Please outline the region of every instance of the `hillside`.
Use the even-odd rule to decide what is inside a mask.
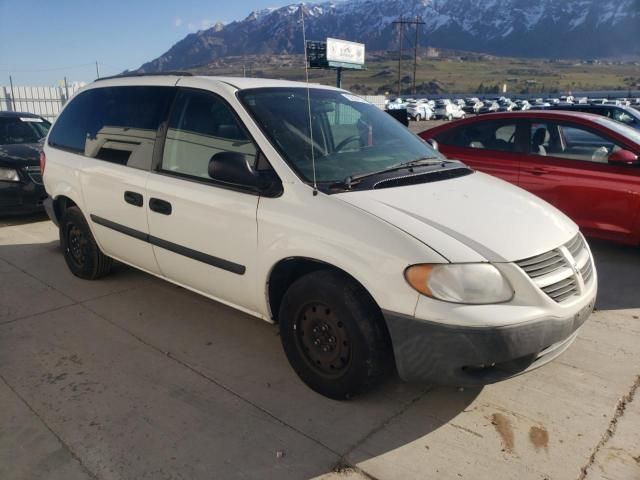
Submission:
[[[402,14],[406,17],[420,16],[425,23],[421,31],[419,45],[488,53],[496,55],[537,58],[589,58],[640,55],[640,0],[346,0],[337,2],[299,4],[253,12],[244,19],[224,25],[219,23],[210,29],[190,34],[159,57],[141,66],[139,71],[154,72],[189,68],[207,64],[229,56],[252,55],[273,55],[302,53],[301,8],[305,14],[307,25],[307,38],[321,40],[331,36],[365,43],[371,52],[397,49],[398,31],[392,23]]]
[[[577,61],[545,61],[541,60],[490,56],[451,51],[430,50],[422,50],[418,60],[417,79],[417,89],[419,93],[428,94],[467,92],[493,92],[506,83],[510,93],[534,94],[538,93],[598,90],[625,90],[637,88],[640,83],[640,65],[636,63],[585,63]],[[196,74],[264,77],[297,80],[304,80],[304,55],[254,55],[238,57],[227,57],[190,70]],[[343,87],[362,94],[397,93],[397,52],[369,52],[367,60],[367,70],[362,72],[344,72],[343,77]],[[403,93],[411,93],[413,58],[408,56],[403,61],[401,74]],[[334,85],[335,81],[335,72],[311,69],[310,78],[312,82]]]

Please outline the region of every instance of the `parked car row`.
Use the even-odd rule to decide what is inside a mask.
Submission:
[[[501,112],[524,111],[531,109],[540,109],[555,108],[562,109],[573,108],[580,109],[595,106],[605,109],[610,112],[607,116],[616,120],[621,121],[615,116],[625,118],[639,116],[635,114],[640,108],[640,98],[630,99],[612,99],[567,96],[558,97],[521,99],[513,99],[503,96],[489,97],[482,99],[478,97],[430,99],[396,99],[387,102],[386,108],[390,110],[399,109],[406,109],[409,120],[416,121],[439,119],[450,120],[463,118],[467,115]],[[617,111],[625,111],[627,115],[613,114]]]

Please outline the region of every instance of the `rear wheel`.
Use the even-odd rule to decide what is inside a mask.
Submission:
[[[66,263],[73,274],[81,278],[91,280],[101,278],[110,272],[113,260],[101,252],[82,213],[79,208],[74,206],[65,210],[60,221],[60,241]]]
[[[322,270],[305,275],[292,284],[283,298],[279,316],[281,341],[289,362],[305,384],[315,391],[330,398],[344,400],[375,387],[383,380],[393,365],[389,338],[380,311],[368,294],[360,285],[345,274],[330,270]]]

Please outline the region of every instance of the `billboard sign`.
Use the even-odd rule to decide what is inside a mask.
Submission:
[[[343,64],[360,65],[364,65],[365,61],[365,45],[363,44],[336,39],[331,38],[327,38],[326,49],[326,58],[328,62],[333,62]]]

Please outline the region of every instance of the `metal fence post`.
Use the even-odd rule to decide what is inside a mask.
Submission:
[[[68,87],[67,78],[65,75],[64,79],[65,95],[65,100],[63,104],[64,105],[68,101],[69,97],[69,92]]]
[[[12,79],[12,78],[11,74],[9,77],[10,81],[11,98],[12,104],[12,111],[16,111],[16,108],[14,91]]]

